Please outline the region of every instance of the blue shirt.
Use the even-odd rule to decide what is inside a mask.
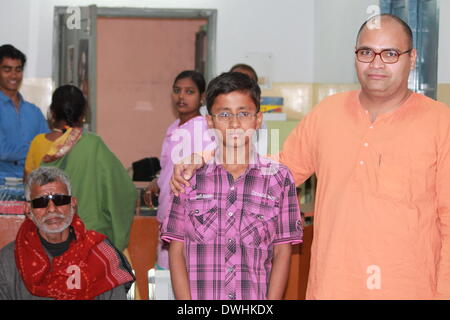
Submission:
[[[0,90],[0,183],[3,183],[5,177],[23,177],[25,160],[29,147],[31,141],[37,134],[49,132],[48,125],[40,109],[33,104],[28,102],[19,94],[20,104],[17,110],[12,100]]]

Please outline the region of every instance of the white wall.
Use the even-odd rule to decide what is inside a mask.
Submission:
[[[438,64],[438,83],[450,83],[450,18],[450,0],[439,0],[440,10],[440,18],[439,41]]]
[[[51,78],[52,64],[53,6],[82,6],[95,4],[99,7],[140,7],[163,8],[199,8],[218,9],[216,73],[228,70],[233,64],[240,62],[248,52],[267,52],[273,54],[273,81],[304,82],[312,82],[314,77],[313,71],[313,50],[314,0],[174,0],[58,0],[16,0],[12,1],[2,0],[0,16],[1,26],[15,26],[0,29],[0,38],[2,43],[12,43],[25,52],[30,59],[24,76],[34,78]]]
[[[370,6],[379,4],[379,0],[315,0],[314,25],[314,51],[315,55],[314,66],[315,82],[322,83],[354,83],[358,81],[354,69],[354,51],[356,35],[363,22],[369,18],[372,14],[368,14],[367,10]]]
[[[25,76],[29,78],[51,78],[52,69],[53,6],[82,6],[94,4],[100,7],[204,8],[218,9],[216,73],[228,70],[231,65],[242,60],[247,52],[271,52],[273,56],[273,82],[293,82],[352,83],[357,81],[353,65],[353,49],[358,28],[369,15],[366,11],[370,5],[378,4],[379,0],[184,0],[13,0],[1,0],[0,19],[0,42],[13,44],[26,53],[29,60]],[[440,0],[440,35],[438,83],[450,83],[450,18],[450,0]]]

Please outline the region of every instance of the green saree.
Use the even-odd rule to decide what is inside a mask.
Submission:
[[[85,224],[87,228],[105,234],[118,249],[122,250],[127,247],[136,204],[137,193],[134,185],[120,161],[109,149],[99,136],[91,133],[84,133],[81,137],[66,155],[52,162],[44,163],[40,165],[58,167],[68,174],[72,187],[72,193],[78,200],[78,214]]]

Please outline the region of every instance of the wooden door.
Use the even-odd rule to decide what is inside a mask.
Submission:
[[[105,141],[126,167],[130,167],[133,162],[149,156],[160,156],[162,142],[167,128],[176,118],[170,98],[173,81],[177,74],[183,70],[195,68],[195,34],[207,23],[207,19],[132,18],[98,17],[97,22],[97,132]]]

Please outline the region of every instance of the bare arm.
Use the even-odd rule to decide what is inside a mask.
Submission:
[[[159,187],[157,183],[157,179],[156,178],[152,180],[146,188],[144,195],[144,202],[148,207],[153,208],[152,197],[154,195],[159,195],[159,191],[160,191]]]
[[[181,163],[175,164],[174,167],[173,174],[170,181],[170,187],[174,195],[178,196],[185,191],[184,187],[188,187],[190,185],[188,181],[194,174],[197,169],[201,168],[204,164],[204,158],[198,154],[194,153],[189,156],[181,161]]]
[[[274,245],[274,254],[272,262],[272,268],[270,277],[269,284],[267,299],[270,300],[281,300],[283,297],[287,282],[289,273],[291,253],[291,244],[289,243]]]
[[[189,281],[186,267],[186,263],[184,255],[184,243],[173,239],[170,243],[169,254],[169,265],[170,269],[172,286],[175,297],[178,300],[191,300]]]

